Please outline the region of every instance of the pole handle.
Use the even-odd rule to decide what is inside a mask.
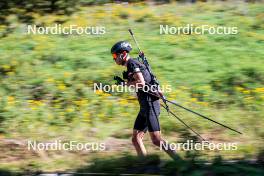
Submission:
[[[131,29],[128,29],[129,33],[133,36],[134,35]]]
[[[131,29],[128,29],[128,30],[132,37],[139,51],[140,54],[141,50],[137,41],[135,38],[135,37]]]

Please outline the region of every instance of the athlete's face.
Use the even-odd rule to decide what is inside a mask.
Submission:
[[[112,54],[113,56],[113,58],[116,63],[116,64],[120,65],[124,65],[124,61],[125,57],[124,59],[124,53],[116,53]]]

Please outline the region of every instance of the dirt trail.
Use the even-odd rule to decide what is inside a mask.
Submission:
[[[17,139],[6,139],[2,138],[1,140],[0,138],[0,151],[1,155],[0,156],[0,162],[11,162],[15,161],[24,160],[35,158],[41,158],[46,159],[51,155],[64,154],[62,153],[69,152],[67,151],[47,151],[29,150],[28,147],[28,142],[27,140]],[[112,137],[109,137],[102,142],[105,143],[105,152],[110,152],[131,151],[132,147],[131,143],[129,139],[120,139]],[[82,155],[91,153],[91,151],[69,151],[70,152]],[[43,143],[47,142],[49,141],[45,141]]]

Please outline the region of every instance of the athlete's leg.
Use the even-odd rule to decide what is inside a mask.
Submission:
[[[159,131],[155,131],[153,132],[149,132],[151,139],[153,144],[157,146],[161,149],[165,151],[171,158],[175,159],[179,159],[179,157],[176,153],[175,150],[171,149],[170,145],[161,137],[161,132]]]
[[[138,155],[139,156],[145,156],[146,154],[146,150],[143,143],[143,139],[144,135],[147,130],[147,127],[146,116],[144,116],[144,110],[142,107],[135,121],[134,126],[132,137],[132,142],[135,148]]]
[[[146,151],[145,147],[143,143],[143,138],[145,133],[144,131],[140,131],[135,129],[134,128],[132,138],[132,142],[135,148],[138,155],[139,156],[145,156],[147,154]]]
[[[153,144],[157,146],[161,149],[165,151],[168,155],[174,159],[176,159],[179,157],[176,154],[175,150],[171,149],[170,145],[163,139],[162,140],[160,129],[159,121],[160,109],[160,105],[158,101],[156,101],[151,103],[150,104],[150,110],[148,114],[147,122],[150,136]]]

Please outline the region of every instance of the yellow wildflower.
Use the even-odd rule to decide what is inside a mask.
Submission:
[[[180,89],[185,90],[187,90],[190,89],[185,86],[180,86]]]
[[[126,116],[126,117],[130,115],[128,114],[130,113],[125,112],[121,113],[122,116]]]
[[[93,81],[89,80],[87,82],[88,85],[93,85]]]
[[[244,89],[245,88],[241,87],[238,86],[234,88],[238,91],[243,91]]]
[[[84,112],[82,113],[83,117],[83,121],[86,122],[90,122],[91,121],[89,112]]]
[[[75,104],[79,106],[86,106],[88,104],[88,100],[84,99],[80,100],[78,100],[74,101]]]
[[[12,60],[11,63],[11,65],[18,65],[18,62],[16,60]]]
[[[37,106],[43,106],[45,104],[41,101],[36,100],[35,102],[34,100],[34,104]]]
[[[66,89],[66,86],[62,83],[57,86],[59,90],[60,90],[62,91]]]
[[[257,88],[256,87],[255,92],[260,93],[264,93],[264,87],[259,87],[261,88]]]
[[[31,104],[35,101],[33,100],[27,100],[28,103]]]
[[[212,88],[208,85],[203,86],[201,87],[206,90],[210,90]]]
[[[81,101],[81,105],[84,106],[86,106],[88,104],[88,100],[86,99],[82,99]]]
[[[125,99],[121,99],[119,102],[120,105],[127,105],[128,103],[129,102]]]
[[[102,96],[104,97],[108,97],[112,95],[108,93],[107,93],[103,93]]]
[[[11,71],[9,71],[8,73],[7,71],[7,75],[11,76],[15,75],[15,73]]]
[[[103,91],[101,90],[97,90],[96,89],[95,94],[99,95],[103,94]]]
[[[249,94],[250,92],[250,90],[243,90],[242,92],[245,94]]]
[[[53,119],[53,115],[49,113],[47,116],[49,120]]]
[[[55,80],[54,79],[50,77],[50,78],[47,79],[46,82],[51,83],[55,82]]]
[[[9,65],[4,65],[1,67],[5,70],[8,70],[12,67]]]
[[[197,98],[191,98],[190,101],[193,102],[197,102]]]
[[[9,101],[14,101],[16,99],[12,96],[8,96],[7,99]]]
[[[30,108],[33,110],[37,110],[37,107],[34,106]]]
[[[65,78],[67,78],[71,76],[71,73],[69,72],[64,72],[63,74]]]
[[[13,105],[15,102],[15,98],[13,96],[9,96],[8,95],[7,100],[8,105]]]
[[[196,102],[199,104],[206,107],[210,104],[207,102]]]
[[[99,112],[98,117],[101,118],[105,117],[105,114],[104,113],[100,113]]]
[[[247,102],[253,101],[252,100],[254,97],[249,96],[251,97],[246,97],[243,99]]]
[[[74,112],[74,108],[70,107],[66,109],[66,113],[67,111],[69,113]]]
[[[57,109],[61,108],[61,105],[60,104],[56,104],[54,107]]]
[[[83,117],[88,118],[90,117],[90,113],[88,112],[84,112],[82,113]]]

